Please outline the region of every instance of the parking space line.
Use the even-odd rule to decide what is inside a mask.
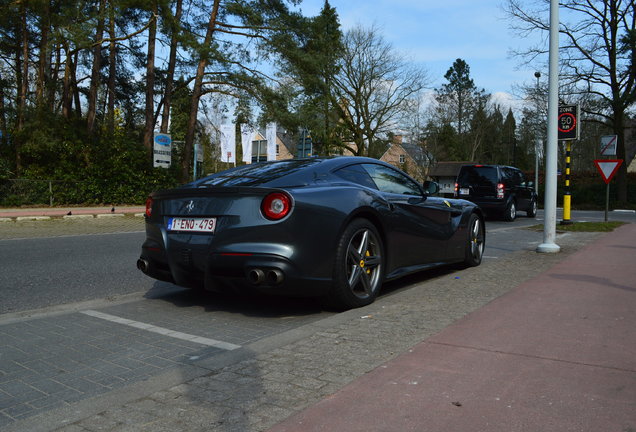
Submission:
[[[104,313],[93,310],[86,310],[84,311],[80,311],[80,313],[97,318],[151,332],[178,339],[184,340],[204,345],[231,351],[242,347],[241,346],[230,343],[207,338],[193,335],[168,329],[137,321],[127,319]]]

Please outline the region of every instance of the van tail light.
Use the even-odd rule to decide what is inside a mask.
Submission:
[[[148,218],[150,218],[152,214],[152,210],[153,200],[151,197],[148,197],[146,201],[146,203],[145,208],[146,206],[145,212],[145,216]]]
[[[267,195],[263,200],[261,204],[261,212],[268,220],[279,220],[288,215],[291,210],[291,198],[287,194],[280,192],[274,192]]]
[[[504,198],[505,190],[505,185],[501,183],[497,184],[497,199],[502,199]]]

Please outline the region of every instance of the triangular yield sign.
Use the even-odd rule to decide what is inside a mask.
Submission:
[[[604,180],[606,184],[609,184],[613,177],[616,173],[624,160],[595,160],[594,162],[597,168]]]

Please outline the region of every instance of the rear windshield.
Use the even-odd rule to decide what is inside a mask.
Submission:
[[[291,160],[256,163],[242,166],[218,173],[202,179],[190,185],[195,187],[218,186],[266,186],[270,183],[285,177],[293,176],[306,168],[319,162],[317,159],[305,159],[301,160]]]
[[[487,186],[492,186],[498,183],[497,167],[481,166],[482,167],[473,166],[465,166],[461,168],[458,178],[458,182],[460,186],[470,185]]]

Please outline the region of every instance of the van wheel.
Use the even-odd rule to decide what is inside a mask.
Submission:
[[[514,200],[511,200],[506,208],[505,212],[504,213],[504,220],[510,222],[514,221],[516,217],[516,205]]]

